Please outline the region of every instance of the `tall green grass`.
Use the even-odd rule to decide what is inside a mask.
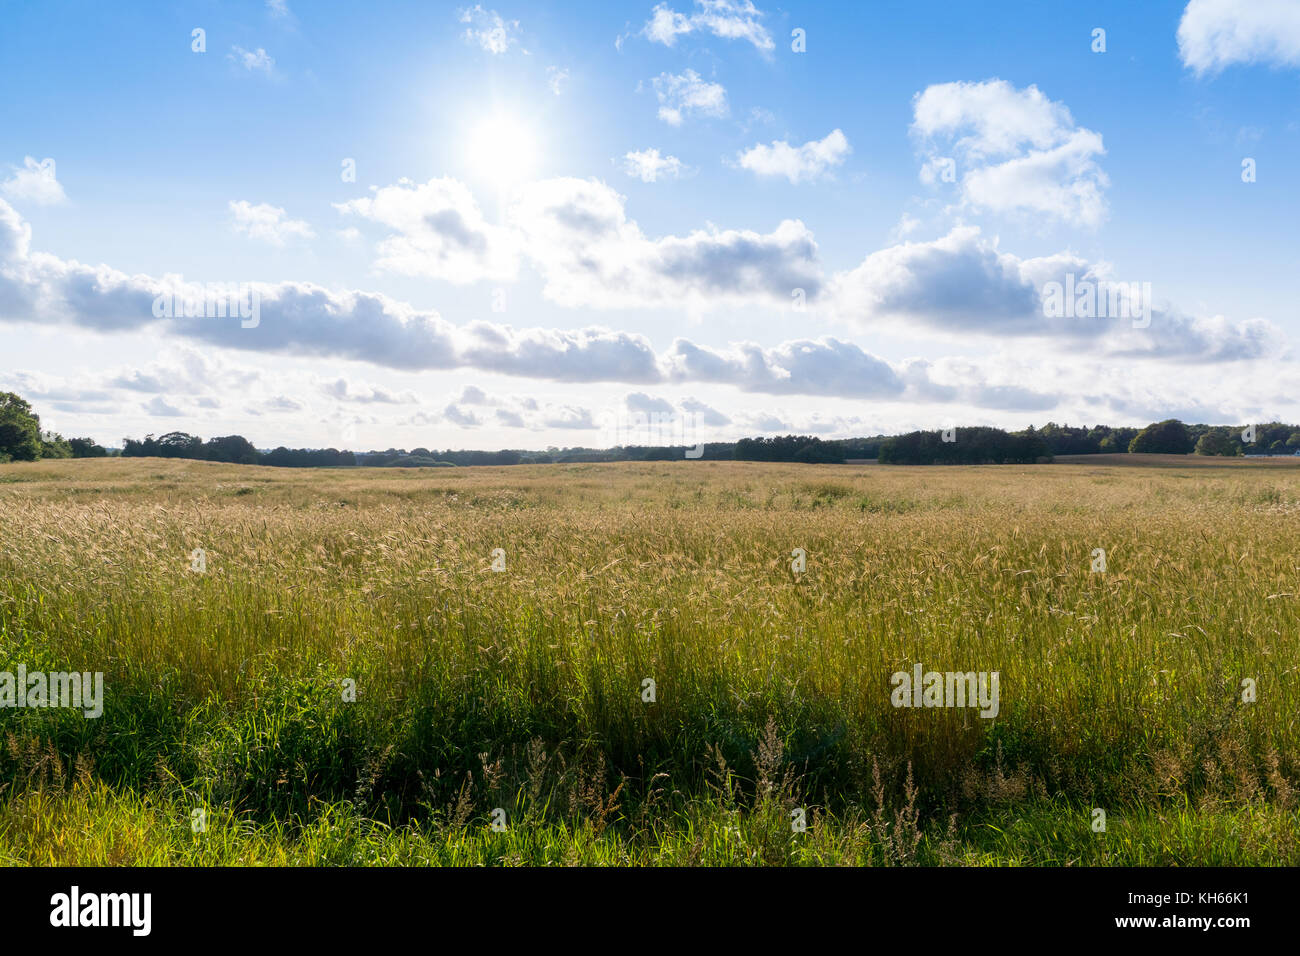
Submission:
[[[420,471],[296,471],[163,461],[76,461],[0,467],[0,668],[104,671],[106,706],[98,721],[63,710],[0,710],[0,853],[12,862],[196,862],[1200,863],[1296,862],[1297,838],[1300,485],[1282,469],[1145,470],[1068,466],[903,469],[690,462]],[[894,709],[889,676],[920,661],[927,669],[1000,672],[1000,714],[991,721],[963,709]],[[807,573],[790,572],[791,549],[806,549]],[[1092,549],[1106,549],[1107,572],[1090,572]],[[1092,808],[1107,810],[1107,833],[1090,829]],[[206,551],[207,573],[188,570],[194,548]],[[191,832],[193,809],[206,810],[208,831]],[[1242,679],[1255,680],[1259,699],[1242,703]],[[506,572],[490,571],[493,548],[505,549]],[[506,832],[490,829],[493,808],[505,809]],[[798,809],[809,829],[791,830]]]

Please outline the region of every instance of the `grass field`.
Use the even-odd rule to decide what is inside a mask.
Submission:
[[[0,670],[104,672],[103,716],[91,720],[73,708],[0,708],[0,862],[15,864],[1294,864],[1300,861],[1300,472],[1239,461],[1222,468],[1133,468],[1104,463],[954,468],[850,467],[691,462],[433,470],[287,470],[159,460],[84,460],[0,466]],[[989,720],[970,708],[895,708],[890,675],[921,662],[927,670],[999,672],[1000,711]],[[793,549],[806,551],[806,572],[791,571]],[[1106,571],[1092,571],[1096,548],[1105,549]]]

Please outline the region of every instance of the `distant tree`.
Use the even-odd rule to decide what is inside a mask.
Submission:
[[[73,452],[69,442],[56,432],[43,432],[41,436],[41,451],[40,458],[45,459],[52,459],[73,458]]]
[[[202,447],[202,457],[208,461],[244,464],[258,464],[260,457],[258,451],[245,437],[235,435],[209,439]]]
[[[1071,428],[1068,424],[1060,426],[1051,421],[1036,433],[1045,441],[1053,455],[1099,454],[1102,437],[1096,433],[1096,429],[1090,431],[1081,427]],[[1032,427],[1022,434],[1029,435],[1033,434]]]
[[[938,431],[932,430],[915,432],[890,438],[882,443],[878,460],[883,464],[983,464],[1032,463],[1052,460],[1051,448],[1039,433],[1011,434],[999,429],[984,427],[956,428],[954,441],[945,441]]]
[[[33,461],[41,457],[42,449],[41,432],[39,418],[33,411],[30,404],[13,392],[0,392],[0,462],[19,461]]]
[[[1235,437],[1233,427],[1212,427],[1203,433],[1197,441],[1194,450],[1197,455],[1234,457],[1242,454],[1242,446],[1239,439]]]
[[[818,463],[842,463],[846,457],[840,443],[826,441],[816,436],[788,435],[768,438],[763,437],[742,439],[735,443],[732,457],[737,460]]]
[[[96,458],[105,457],[109,454],[106,449],[98,444],[91,438],[70,438],[68,443],[72,451],[72,458]]]
[[[1187,454],[1193,451],[1193,443],[1186,427],[1181,421],[1171,419],[1149,425],[1136,435],[1129,444],[1129,453]]]
[[[194,459],[202,457],[202,438],[183,432],[177,431],[162,435],[157,440],[156,446],[158,456],[166,458],[183,458]]]

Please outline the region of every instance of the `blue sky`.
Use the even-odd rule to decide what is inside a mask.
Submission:
[[[248,2],[117,5],[59,2],[6,5],[0,39],[6,89],[0,114],[0,387],[21,392],[58,430],[113,443],[148,432],[243,433],[260,446],[532,447],[609,444],[653,413],[700,440],[796,430],[838,437],[961,423],[1099,422],[1300,420],[1292,339],[1299,331],[1292,277],[1300,266],[1300,2],[1281,0],[1120,3],[752,3],[747,0],[539,4]],[[1078,283],[1149,290],[1147,318],[1047,315],[1043,292],[1068,274]],[[260,301],[256,327],[219,317],[158,317],[159,295],[199,291],[213,283],[237,284]]]

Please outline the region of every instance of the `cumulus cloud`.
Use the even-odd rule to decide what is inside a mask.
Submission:
[[[1104,193],[1110,182],[1096,161],[1105,152],[1100,134],[1076,125],[1067,107],[1049,99],[1033,85],[1021,90],[1000,79],[979,82],[954,82],[932,85],[914,98],[912,132],[923,142],[928,158],[922,169],[922,181],[933,182],[938,168],[951,159],[955,166],[964,204],[974,209],[1002,213],[1025,213],[1048,217],[1073,225],[1095,227],[1105,220],[1108,211]]]
[[[315,237],[315,233],[307,222],[288,218],[285,209],[264,203],[255,205],[243,200],[230,201],[228,205],[232,218],[232,227],[236,233],[281,247],[290,238],[310,239]]]
[[[0,372],[0,378],[5,390],[16,391],[31,400],[43,403],[77,405],[110,401],[114,396],[112,392],[98,387],[87,388],[85,382],[39,372],[15,370]]]
[[[52,205],[66,201],[66,194],[57,179],[54,159],[48,158],[38,161],[32,157],[26,156],[22,167],[15,167],[10,177],[0,182],[0,193],[16,202],[28,202],[39,205]]]
[[[460,22],[468,25],[462,36],[465,41],[477,44],[483,51],[496,55],[504,54],[513,45],[517,44],[520,24],[518,20],[506,20],[494,10],[486,10],[480,4],[462,11],[460,15]]]
[[[1281,351],[1282,333],[1262,318],[1231,322],[1223,317],[1197,318],[1146,301],[1148,328],[1135,328],[1132,317],[1105,313],[1099,301],[1091,316],[1044,314],[1049,282],[1099,294],[1107,289],[1102,283],[1116,282],[1108,265],[1089,262],[1070,253],[1024,259],[1002,251],[976,227],[959,227],[939,239],[926,242],[904,242],[870,254],[858,267],[834,277],[827,298],[840,316],[868,325],[882,322],[913,330],[918,328],[964,336],[977,334],[1000,338],[1033,337],[1057,342],[1065,349],[1087,348],[1106,355],[1158,357],[1178,361],[1217,361],[1253,358]]]
[[[561,406],[551,410],[542,418],[541,423],[544,427],[562,429],[585,430],[593,430],[600,427],[594,418],[591,409],[571,406]]]
[[[149,330],[229,349],[357,361],[404,371],[466,368],[513,376],[564,382],[616,382],[643,386],[692,383],[732,386],[744,392],[911,401],[965,401],[990,407],[1041,407],[1015,380],[966,383],[966,390],[944,391],[944,379],[905,365],[893,365],[852,343],[829,337],[788,341],[771,348],[747,342],[712,348],[679,338],[661,355],[644,336],[597,327],[574,330],[514,327],[482,321],[460,326],[377,293],[328,290],[304,282],[254,284],[260,300],[260,323],[245,329],[238,318],[160,317],[153,312],[156,297],[193,298],[201,288],[178,277],[133,275],[30,251],[30,229],[6,202],[0,201],[0,320],[72,324],[101,332]],[[1070,354],[1085,350],[1138,360],[1219,361],[1278,356],[1285,347],[1269,322],[1192,318],[1168,309],[1154,311],[1149,330],[1132,330],[1127,321],[1043,318],[1042,284],[1070,272],[1102,277],[1105,268],[1068,255],[1023,260],[1004,252],[971,228],[928,243],[908,242],[870,255],[859,268],[835,277],[826,302],[841,316],[868,323],[893,321],[966,339],[973,333],[1003,339],[1037,337]],[[636,265],[605,275],[612,288],[669,285],[679,297],[704,288],[723,297],[741,283],[749,297],[775,266],[764,258],[764,237],[717,233],[696,237],[702,246],[648,239],[632,234]],[[554,210],[569,227],[594,234],[594,248],[627,256],[621,205],[613,205],[614,218],[602,217],[598,205]],[[326,393],[345,401],[384,403],[403,396],[335,379],[326,383]],[[179,372],[150,368],[112,383],[118,388],[147,392],[183,379]],[[187,372],[195,381],[223,381],[232,392],[242,388],[229,371],[208,367],[192,349]],[[591,417],[549,408],[541,415],[584,428]],[[473,387],[451,404],[468,407],[490,399]],[[521,398],[501,407],[516,413],[537,411],[536,402]],[[745,268],[734,265],[737,249],[744,250]],[[695,266],[681,266],[687,247]],[[789,289],[787,276],[774,289]]]
[[[840,165],[852,150],[841,129],[836,129],[820,140],[812,140],[798,147],[792,146],[786,141],[775,141],[769,145],[759,144],[737,155],[737,165],[760,176],[784,176],[793,184],[817,179],[826,174],[830,168]]]
[[[613,381],[630,382],[655,382],[661,378],[655,353],[648,340],[637,334],[594,328],[572,331],[545,329],[516,330],[506,326],[477,321],[464,328],[458,356],[461,363],[478,369],[505,374],[572,382]]]
[[[678,338],[667,357],[672,381],[691,381],[731,385],[744,391],[850,397],[856,398],[897,396],[903,392],[903,382],[888,363],[862,350],[859,346],[830,337],[820,339],[790,341],[769,349],[753,343],[741,343],[721,352]]]
[[[698,309],[721,305],[788,304],[792,289],[801,288],[812,301],[823,283],[812,233],[799,221],[784,220],[770,233],[735,230],[698,230],[684,236],[649,237],[627,216],[624,197],[601,181],[563,178],[533,182],[516,190],[503,227],[489,224],[465,185],[450,179],[437,179],[421,185],[404,180],[395,186],[374,189],[374,196],[338,204],[339,209],[389,227],[393,232],[379,244],[378,269],[460,283],[489,279],[506,282],[515,278],[522,260],[530,261],[545,281],[543,295],[562,305],[607,308],[633,308],[669,305]]]
[[[466,185],[452,178],[437,178],[420,185],[403,178],[397,184],[381,188],[372,187],[372,196],[334,204],[341,211],[388,227],[393,233],[379,244],[376,268],[406,275],[426,276],[456,283],[485,280],[512,281],[518,270],[518,251],[515,235],[509,230],[489,223]]]
[[[244,394],[260,380],[262,374],[257,370],[233,365],[220,356],[188,347],[167,346],[163,349],[157,359],[142,366],[110,368],[95,377],[105,387],[150,394],[178,393],[196,397],[196,403],[207,399],[206,393],[214,391]]]
[[[473,412],[462,409],[454,403],[451,403],[444,408],[442,415],[445,420],[465,428],[477,427],[483,423]]]
[[[957,403],[982,408],[1009,411],[1045,411],[1055,408],[1063,397],[1058,393],[1042,392],[1014,383],[990,381],[988,371],[970,360],[949,358],[933,362],[921,359],[911,359],[901,364],[898,370],[900,377],[906,386],[905,399],[916,402]]]
[[[623,196],[599,181],[566,178],[538,182],[523,190],[512,213],[528,253],[546,281],[544,294],[561,305],[610,308],[666,305],[691,308],[709,305],[758,303],[789,304],[792,288],[803,288],[811,300],[822,286],[816,244],[810,230],[797,220],[786,220],[766,235],[746,230],[699,230],[684,236],[647,237],[626,215]]]
[[[1277,67],[1300,67],[1300,4],[1290,0],[1191,0],[1183,13],[1177,32],[1179,55],[1184,65],[1199,74],[1218,71],[1234,64],[1265,64]]]
[[[339,401],[366,404],[401,404],[417,402],[419,398],[409,391],[397,393],[381,386],[348,382],[346,378],[340,377],[333,380],[321,382],[319,387],[323,393]]]
[[[641,151],[629,151],[624,158],[624,171],[630,176],[641,179],[643,182],[652,183],[660,179],[679,178],[685,167],[676,156],[662,156],[656,147]]]
[[[304,405],[300,402],[290,397],[283,395],[277,395],[267,400],[263,403],[262,407],[269,411],[276,412],[294,412],[304,410]]]
[[[166,401],[162,396],[156,396],[152,399],[141,406],[148,415],[160,417],[179,417],[184,414],[180,409]]]
[[[647,415],[651,414],[666,415],[671,415],[675,414],[674,406],[665,399],[653,397],[642,392],[634,392],[626,395],[624,402],[628,411]]]
[[[729,107],[725,88],[720,84],[703,80],[697,72],[689,68],[680,74],[662,73],[652,81],[660,107],[658,113],[660,119],[672,126],[680,126],[687,116],[698,116],[718,118],[728,116]]]
[[[700,31],[708,32],[720,38],[745,40],[762,52],[769,53],[774,49],[774,41],[760,21],[766,15],[749,0],[695,0],[696,11],[688,15],[675,11],[666,3],[660,3],[653,8],[651,19],[644,26],[643,33],[650,41],[672,47],[678,37]]]
[[[227,56],[227,59],[241,68],[249,72],[259,72],[269,76],[274,73],[275,61],[262,47],[254,51],[250,51],[236,45]]]
[[[722,412],[704,403],[692,398],[681,401],[681,408],[688,413],[696,417],[697,422],[707,427],[721,427],[731,424],[732,420]]]

